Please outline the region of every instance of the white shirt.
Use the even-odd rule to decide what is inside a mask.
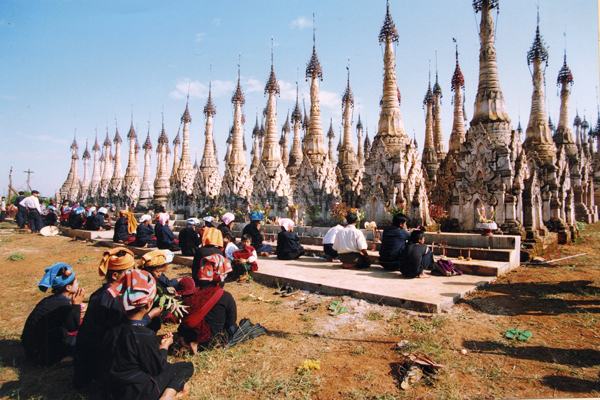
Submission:
[[[240,249],[234,244],[235,243],[229,242],[225,249],[225,255],[227,259],[232,260],[234,259],[233,254],[236,251]]]
[[[347,226],[336,235],[335,240],[333,244],[333,249],[336,250],[339,254],[354,252],[359,252],[367,249],[367,245],[366,240],[363,234],[360,230],[356,229],[355,225],[350,224]]]
[[[336,236],[339,232],[343,230],[344,228],[343,226],[338,224],[332,228],[327,232],[323,238],[323,244],[333,244],[335,241]]]
[[[2,211],[6,211],[6,203],[3,199],[1,202],[0,200],[0,210]]]
[[[37,209],[37,211],[41,214],[40,204],[38,198],[32,195],[32,196],[27,197],[20,202],[20,205],[25,207],[29,209]]]

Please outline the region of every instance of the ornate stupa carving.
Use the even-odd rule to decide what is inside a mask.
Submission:
[[[140,189],[138,206],[144,209],[149,208],[152,204],[154,193],[154,188],[152,179],[151,174],[151,150],[153,149],[152,144],[150,138],[150,125],[148,129],[147,137],[142,147],[144,151],[144,172],[142,181]]]
[[[449,153],[457,154],[460,150],[460,146],[464,141],[466,137],[466,117],[464,113],[464,86],[465,82],[464,77],[460,68],[458,56],[458,48],[456,48],[456,65],[451,84],[451,88],[454,93],[454,115],[452,131],[450,136],[449,145]]]
[[[129,151],[128,164],[124,178],[123,193],[125,197],[126,204],[135,207],[139,200],[139,195],[141,183],[141,179],[138,161],[136,155],[136,146],[137,134],[135,131],[133,124],[133,116],[132,119],[130,129],[127,135],[127,139],[129,140]]]
[[[438,82],[438,73],[436,69],[436,80],[433,89],[433,131],[434,147],[436,152],[437,158],[440,161],[445,158],[446,154],[443,135],[442,131],[441,110],[441,105],[442,91],[440,86]]]
[[[359,113],[358,119],[357,126],[356,124],[357,137],[357,141],[358,145],[357,154],[358,164],[362,167],[364,164],[365,159],[363,149],[363,141],[362,136],[363,126],[361,121],[360,114]]]
[[[90,178],[89,177],[89,161],[91,156],[88,150],[88,143],[86,139],[86,146],[82,157],[84,169],[84,174],[83,179],[81,182],[81,191],[80,198],[84,201],[88,199],[89,197]]]
[[[288,139],[288,135],[291,130],[289,120],[289,111],[285,122],[282,128],[281,138],[279,143],[280,145],[281,154],[282,162],[285,169],[289,163],[289,156]]]
[[[164,116],[163,118],[161,133],[158,139],[157,152],[157,170],[154,182],[154,187],[153,202],[155,206],[166,206],[169,193],[170,193],[170,187],[168,165],[168,138],[165,131],[164,124]]]
[[[70,148],[72,152],[71,161],[71,167],[67,179],[63,185],[61,189],[61,197],[69,200],[73,203],[78,202],[78,197],[81,192],[81,183],[78,171],[78,162],[79,158],[77,150],[78,150],[78,147],[75,136]]]
[[[114,168],[111,180],[110,187],[110,196],[111,202],[122,207],[123,203],[122,195],[123,193],[123,182],[124,178],[121,163],[121,146],[122,140],[120,136],[117,127],[116,132],[113,141],[115,145]]]
[[[276,214],[283,213],[291,200],[291,189],[290,180],[283,162],[277,131],[277,121],[276,117],[277,109],[276,96],[280,95],[280,89],[274,72],[273,59],[272,57],[271,71],[264,90],[265,95],[268,95],[265,118],[266,118],[261,161],[255,174],[253,177],[254,185],[251,199],[252,203],[263,204],[269,203]],[[289,132],[289,121],[287,128]]]
[[[252,132],[253,143],[251,152],[252,158],[250,169],[250,172],[253,176],[256,172],[260,163],[261,155],[261,147],[260,142],[261,132],[260,127],[258,121],[258,113],[256,117],[256,122]]]
[[[89,198],[92,202],[96,202],[98,198],[100,186],[101,178],[101,169],[99,159],[99,152],[101,149],[98,143],[97,136],[97,132],[96,134],[95,143],[92,149],[94,156],[92,175],[89,190]]]
[[[104,164],[102,170],[102,174],[100,188],[100,198],[104,201],[109,201],[109,193],[112,175],[111,160],[111,148],[112,144],[110,140],[107,127],[106,139],[103,144],[104,148]]]
[[[197,190],[199,191],[199,207],[203,207],[208,204],[213,204],[217,200],[220,193],[222,182],[222,178],[218,169],[218,160],[213,135],[213,119],[216,114],[216,109],[212,101],[212,94],[211,83],[209,83],[209,93],[207,101],[203,111],[206,119],[205,130],[205,143],[203,155],[200,163],[196,177]]]
[[[177,177],[177,173],[178,167],[180,163],[180,159],[179,148],[181,144],[181,139],[180,134],[181,124],[177,133],[172,143],[173,145],[173,161],[172,166],[170,170],[170,187],[173,188],[176,186]],[[170,149],[168,149],[168,154],[171,154]]]
[[[362,175],[363,173],[362,164],[359,158],[356,154],[352,142],[352,123],[354,104],[354,97],[350,87],[349,68],[348,69],[348,75],[347,86],[342,98],[343,138],[340,138],[340,142],[338,146],[338,159],[337,168],[338,182],[340,186],[340,194],[343,202],[350,206],[357,206],[358,194],[361,190],[362,186]],[[359,137],[359,150],[361,141],[360,130],[363,128],[359,118],[357,126]]]
[[[377,132],[370,147],[368,141],[368,133],[366,134],[364,151],[365,157],[362,191],[360,195],[360,202],[365,211],[367,219],[381,221],[389,218],[386,211],[388,206],[403,200],[408,208],[407,212],[410,218],[418,224],[424,225],[430,222],[428,211],[428,205],[427,194],[424,188],[421,164],[414,145],[405,133],[400,109],[400,99],[395,70],[396,62],[394,51],[394,43],[400,40],[392,18],[388,1],[386,8],[386,13],[379,37],[379,41],[384,47],[384,54],[383,95],[381,101],[381,110]],[[414,175],[417,170],[420,175]]]
[[[332,123],[332,119],[330,119],[330,125],[327,133],[328,143],[328,156],[329,160],[333,162],[335,160],[334,151],[333,141],[335,137],[335,133],[334,132]]]
[[[193,202],[193,196],[195,176],[191,159],[189,148],[189,125],[192,121],[189,111],[189,98],[185,110],[181,118],[181,122],[183,125],[183,139],[181,145],[181,155],[175,168],[174,181],[171,185],[170,202],[174,210],[183,210],[188,209]],[[177,160],[177,157],[175,157],[174,164]]]
[[[292,146],[289,157],[289,161],[287,167],[287,171],[293,183],[303,159],[302,140],[300,131],[301,131],[303,123],[303,117],[299,107],[298,92],[298,85],[297,83],[296,103],[291,116],[291,121],[293,125],[293,139]]]
[[[422,163],[424,168],[427,173],[428,180],[430,183],[431,190],[435,181],[435,176],[438,169],[438,159],[436,149],[434,143],[434,132],[433,128],[434,124],[433,114],[434,102],[434,98],[431,86],[431,79],[429,82],[428,89],[424,98],[423,107],[426,108],[425,141],[422,156]]]
[[[229,150],[222,183],[220,201],[228,208],[233,210],[238,207],[245,207],[252,193],[253,183],[247,165],[243,148],[243,123],[242,125],[243,112],[242,107],[246,101],[241,86],[241,74],[238,68],[238,81],[236,89],[232,97],[232,101],[234,108],[234,118],[231,136],[230,150]]]
[[[322,69],[316,51],[316,47],[315,34],[313,29],[313,50],[311,58],[306,69],[306,79],[310,85],[310,115],[307,124],[307,131],[304,140],[304,153],[310,160],[312,165],[319,165],[324,162],[327,153],[325,147],[321,118],[320,99],[320,87],[319,82],[323,80]]]

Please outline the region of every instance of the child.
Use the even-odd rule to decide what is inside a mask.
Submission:
[[[242,249],[235,251],[232,255],[234,260],[233,263],[233,270],[234,274],[240,277],[240,281],[247,281],[248,271],[258,271],[257,260],[257,254],[255,249],[251,245],[252,237],[245,233],[242,237]]]
[[[425,269],[430,269],[433,262],[433,254],[424,243],[425,236],[423,230],[414,230],[410,236],[409,243],[406,244],[401,254],[400,271],[406,278],[430,278],[424,272]]]
[[[168,399],[183,398],[189,393],[190,387],[187,382],[193,374],[194,368],[191,362],[180,362],[172,364],[167,361],[167,351],[173,341],[172,333],[167,333],[159,342],[154,332],[144,326],[143,319],[150,310],[157,290],[155,279],[145,271],[133,269],[127,271],[119,282],[112,285],[107,291],[121,302],[126,312],[126,316],[122,324],[112,329],[105,335],[101,348],[101,370],[114,400],[149,399]]]
[[[115,248],[105,252],[99,266],[99,275],[105,277],[106,283],[91,295],[88,303],[88,307],[78,332],[75,348],[75,363],[73,384],[75,388],[83,388],[94,378],[98,376],[100,372],[98,364],[100,347],[101,342],[106,332],[120,324],[122,319],[126,314],[122,304],[107,292],[109,287],[120,280],[127,271],[135,267],[134,255],[130,250],[122,248]],[[143,321],[148,325],[151,319],[160,314],[161,308],[153,308]]]
[[[159,293],[168,293],[168,288],[177,286],[179,279],[169,279],[164,273],[168,268],[168,264],[172,262],[174,254],[167,250],[155,250],[142,255],[142,264],[140,268],[151,274],[156,281],[156,285]],[[168,316],[170,311],[165,310],[152,317],[152,321],[148,324],[148,328],[156,332],[161,328],[164,318]],[[158,303],[154,305],[158,307]]]
[[[38,286],[42,292],[46,292],[48,288],[52,289],[52,295],[41,300],[27,318],[21,338],[22,345],[28,358],[37,364],[50,365],[59,361],[66,363],[71,363],[76,334],[79,328],[81,312],[81,304],[85,295],[85,290],[79,287],[74,271],[69,265],[62,263],[57,263],[45,269],[45,274]]]
[[[226,231],[223,235],[224,254],[227,259],[231,261],[235,260],[234,259],[233,254],[234,252],[239,250],[238,246],[235,244],[235,240],[231,232],[232,231]]]

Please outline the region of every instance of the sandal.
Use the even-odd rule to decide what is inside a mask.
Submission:
[[[333,311],[340,306],[341,302],[342,301],[334,301],[329,305],[328,309]]]
[[[410,368],[406,373],[400,385],[400,386],[403,390],[407,390],[410,386],[415,384],[416,383],[422,378],[423,374],[423,373],[419,367],[415,365],[414,365],[410,367]]]
[[[293,295],[301,291],[299,289],[295,289],[291,287],[288,287],[287,292],[283,293],[282,296],[283,297],[288,297]]]
[[[532,335],[532,333],[528,330],[524,330],[526,331],[521,331],[518,337],[517,336],[517,340],[522,341],[527,341]]]
[[[294,309],[299,309],[301,308],[309,302],[306,300],[302,300],[300,301],[294,305]]]
[[[404,354],[405,357],[409,358],[412,362],[421,366],[437,368],[444,368],[445,366],[434,362],[434,361],[425,354],[421,352],[410,352],[412,353]]]
[[[319,306],[315,305],[307,308],[299,314],[301,315],[305,315],[308,314],[312,312],[314,312],[319,308],[317,307]]]
[[[508,339],[514,339],[521,333],[519,329],[517,328],[510,328],[512,329],[508,329],[505,333],[505,337]]]
[[[348,309],[347,307],[338,307],[340,308],[336,308],[333,312],[329,313],[330,316],[334,316],[345,312],[349,310]]]
[[[278,295],[286,293],[291,287],[287,285],[285,285],[278,290],[273,293]]]

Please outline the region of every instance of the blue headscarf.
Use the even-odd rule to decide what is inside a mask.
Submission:
[[[209,223],[212,223],[214,220],[215,219],[211,216],[207,216],[203,218],[203,220]]]
[[[59,288],[64,287],[69,284],[75,279],[75,275],[73,269],[68,265],[64,263],[56,263],[50,267],[45,269],[45,274],[38,286],[42,292],[46,292],[50,288]],[[68,268],[63,275],[56,276],[62,267]]]
[[[53,211],[56,210],[56,207],[51,205],[51,206],[48,207],[48,209]]]
[[[85,208],[83,207],[77,207],[75,210],[75,214],[78,215],[83,214],[85,212]]]
[[[250,213],[250,217],[251,221],[262,221],[264,220],[264,216],[261,212],[257,211],[254,211]]]

